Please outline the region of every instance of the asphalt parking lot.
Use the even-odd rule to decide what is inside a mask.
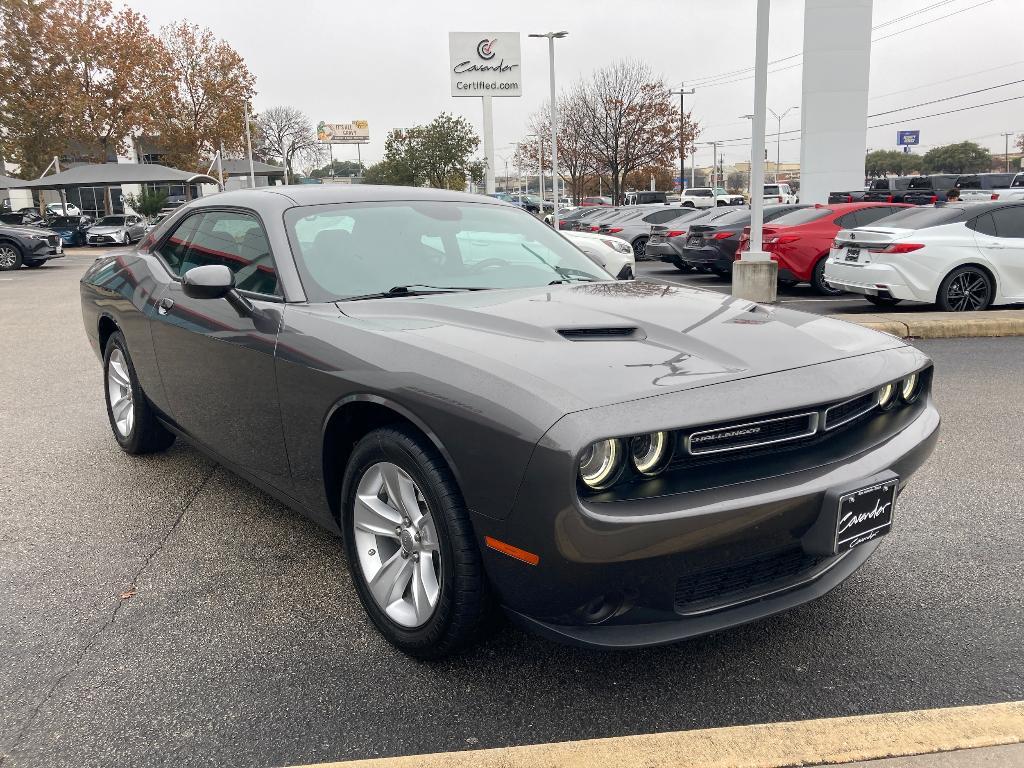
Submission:
[[[81,329],[76,283],[95,252],[65,258],[38,269],[0,274],[0,326],[6,331],[0,376],[0,551],[0,766],[151,765],[276,765],[1018,700],[1024,697],[1024,570],[1019,549],[1024,530],[1019,437],[1024,431],[1019,385],[1024,375],[1024,338],[921,342],[937,364],[935,390],[945,426],[937,451],[902,496],[894,533],[857,575],[818,602],[743,628],[665,648],[609,654],[560,647],[507,626],[469,654],[441,663],[416,663],[389,648],[368,623],[350,585],[339,541],[180,442],[165,455],[141,458],[122,455],[109,432],[101,393],[102,373]],[[823,311],[797,288],[782,297],[793,308]]]

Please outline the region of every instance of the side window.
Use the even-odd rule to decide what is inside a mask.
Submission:
[[[987,213],[969,222],[967,226],[975,231],[988,236],[996,237],[996,229],[995,222],[991,214]]]
[[[995,231],[999,237],[1024,239],[1024,207],[1012,207],[998,209],[990,213],[995,222]]]
[[[172,273],[180,277],[182,273],[182,266],[185,262],[188,246],[197,229],[201,215],[192,215],[185,218],[177,227],[159,249],[158,254],[167,265]]]
[[[276,270],[267,240],[259,221],[254,216],[234,211],[211,211],[191,217],[198,220],[198,224],[190,240],[181,270],[181,274],[196,266],[219,264],[226,266],[234,272],[236,285],[239,289],[268,295],[279,295]]]

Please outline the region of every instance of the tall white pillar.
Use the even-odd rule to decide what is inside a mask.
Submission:
[[[482,96],[483,114],[484,152],[486,162],[485,189],[486,194],[494,194],[496,190],[495,183],[495,156],[493,130],[492,97]]]
[[[862,188],[864,184],[872,12],[872,0],[805,0],[803,51],[803,73],[801,119],[801,138],[800,201],[804,203],[826,203],[830,191]]]

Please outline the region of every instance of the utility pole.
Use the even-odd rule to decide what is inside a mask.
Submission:
[[[1004,149],[1005,167],[1005,171],[1008,172],[1010,171],[1009,157],[1009,138],[1013,135],[1011,131],[1010,133],[1003,133],[1005,145]]]
[[[250,133],[251,131],[249,109],[248,101],[246,100],[244,105],[245,127],[247,154],[249,163],[251,188],[255,189],[256,185]]]
[[[693,95],[696,89],[685,90],[685,82],[681,82],[681,88],[677,91],[670,91],[670,95],[679,95],[680,99],[680,111],[681,115],[680,128],[680,195],[686,186],[685,173],[685,140],[684,127],[686,120],[685,114],[684,99],[685,95]]]
[[[717,186],[716,181],[717,181],[718,167],[717,163],[718,161],[717,148],[720,143],[716,141],[704,142],[704,143],[713,147],[713,160],[710,183],[711,188],[713,189]]]

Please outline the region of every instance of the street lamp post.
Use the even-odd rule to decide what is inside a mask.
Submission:
[[[708,142],[702,142],[713,147],[713,160],[710,185],[713,191],[716,186],[718,166],[717,165],[717,149],[720,143],[716,141],[712,141]]]
[[[790,106],[780,117],[775,111],[770,109],[768,111],[777,119],[777,157],[775,171],[773,178],[776,185],[779,181],[780,149],[781,121],[793,110],[799,109],[799,106]]]
[[[677,91],[671,90],[669,95],[679,95],[680,99],[680,112],[681,116],[680,125],[680,195],[685,187],[685,136],[684,132],[685,118],[685,114],[684,99],[685,95],[692,95],[696,93],[694,87],[686,91],[685,84],[681,82],[681,88]]]
[[[552,165],[553,205],[553,226],[557,230],[559,225],[558,216],[558,179],[557,146],[558,118],[555,78],[555,57],[554,40],[566,37],[569,33],[565,31],[538,33],[529,34],[528,37],[539,38],[547,38],[549,46],[549,69],[551,105],[550,112],[552,151],[551,157]],[[541,212],[543,218],[543,208]]]

